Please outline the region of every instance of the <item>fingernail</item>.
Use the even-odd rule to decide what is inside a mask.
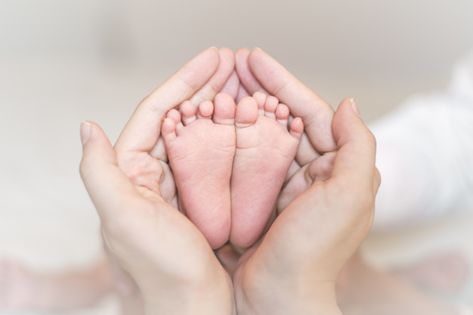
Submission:
[[[359,116],[361,115],[359,110],[353,97],[352,99],[351,97],[350,101],[353,111]]]
[[[90,123],[85,121],[86,122],[82,122],[80,126],[80,136],[82,144],[83,145],[85,145],[89,139],[90,138],[91,130],[91,125]]]

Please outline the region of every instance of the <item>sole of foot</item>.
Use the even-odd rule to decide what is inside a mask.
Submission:
[[[276,97],[266,95],[258,92],[252,97],[245,97],[237,104],[235,121],[236,131],[236,150],[231,183],[232,217],[232,225],[230,239],[235,246],[245,248],[251,246],[261,235],[275,207],[276,202],[290,166],[294,160],[303,131],[303,124],[300,118],[290,119],[290,112],[288,107],[280,102]]]
[[[188,217],[201,231],[214,249],[222,246],[229,239],[231,216],[231,206],[230,183],[236,143],[234,120],[235,116],[235,104],[233,98],[226,94],[218,94],[213,102],[205,101],[196,107],[190,102],[184,102],[180,107],[179,111],[174,109],[169,111],[162,127],[162,134],[177,188],[180,207]]]

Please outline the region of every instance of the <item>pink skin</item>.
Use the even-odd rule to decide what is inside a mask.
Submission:
[[[333,168],[333,160],[334,155],[331,153],[326,153],[311,164],[310,166],[303,162],[302,156],[305,157],[309,161],[313,158],[317,157],[317,154],[314,154],[315,151],[309,149],[308,145],[310,145],[307,137],[305,137],[306,141],[302,143],[301,147],[302,155],[298,155],[298,160],[301,165],[305,165],[300,171],[297,177],[298,181],[292,181],[293,185],[289,185],[286,188],[287,194],[285,198],[281,198],[284,202],[280,203],[286,203],[286,205],[293,199],[308,187],[310,184],[304,182],[309,179],[308,177],[312,177],[312,174],[317,174],[316,178],[319,178],[325,180],[330,178],[332,168]],[[24,289],[31,286],[32,273],[27,270],[23,268],[19,268],[9,263],[5,264],[1,264],[0,273],[0,278],[2,278],[6,284],[4,290],[0,290],[0,304],[13,306],[17,307],[21,304],[27,303],[27,305],[31,305],[24,297],[26,291]],[[227,81],[222,89],[224,91],[231,95],[234,98],[242,99],[246,96],[248,96],[248,91],[254,92],[255,87],[251,88],[241,85],[239,85],[238,79],[235,75],[234,72]],[[221,73],[228,72],[227,69],[231,69],[224,63],[220,63],[224,66],[220,67],[223,70],[218,70],[214,77],[220,78],[217,80],[211,80],[207,83],[206,87],[212,87],[210,88],[203,88],[202,90],[204,93],[199,94],[199,97],[191,98],[195,103],[200,98],[213,98],[212,94],[216,90],[220,90],[214,86],[221,84],[216,81],[221,81],[222,76]],[[458,269],[458,265],[460,262],[454,259],[453,261],[447,257],[447,260],[444,259],[434,264],[432,271],[441,271],[443,277],[444,273],[445,268],[449,270],[454,270]],[[281,90],[277,89],[278,93],[275,94],[280,94],[280,97],[284,99],[284,94],[286,94],[286,99],[284,100],[290,104],[302,104],[301,106],[307,110],[311,109],[315,111],[316,109],[320,109],[320,106],[306,106],[301,102],[296,102],[292,103],[288,100],[287,95],[287,90]],[[180,113],[176,111],[171,111],[168,118],[174,121],[175,128],[176,130],[180,128],[185,127],[180,123]],[[285,119],[283,117],[285,116],[286,108],[277,106],[275,113],[275,116],[277,120],[283,123]],[[236,264],[236,258],[232,257],[232,253],[225,253],[226,254],[225,265],[230,269],[237,267],[231,265],[233,259]],[[68,281],[64,282],[62,278],[60,280],[64,287],[57,291],[65,295],[65,288],[70,288],[75,286],[70,283],[71,278],[67,277]],[[271,78],[277,82],[277,80],[282,80],[288,76],[280,75],[274,75],[275,73],[278,74],[278,67],[273,67],[273,72]],[[156,121],[156,123],[144,124],[130,124],[136,126],[152,126],[155,128],[160,129],[159,127],[160,121]],[[293,95],[301,96],[307,98],[303,90],[299,89],[296,88]],[[143,119],[143,117],[153,117],[156,112],[157,111],[154,109],[148,113],[144,113],[142,109],[141,111],[146,115],[141,115]],[[227,50],[220,50],[219,52],[221,61],[226,59],[221,56],[229,55]],[[161,153],[162,154],[164,150],[164,146],[161,148],[159,148],[159,141],[157,147],[154,151],[157,155]],[[266,72],[260,70],[267,70],[264,67],[255,72],[260,75],[259,76],[260,79],[265,77],[260,74]],[[428,268],[423,264],[419,266],[423,276],[425,272]],[[162,113],[173,106],[174,100],[172,103],[166,104],[167,108],[162,108]],[[208,117],[204,114],[209,111],[209,106],[205,104],[203,111],[204,117]],[[161,94],[169,96],[169,87],[173,87],[173,84],[168,85],[168,89]],[[97,275],[93,273],[93,277],[90,277],[91,281],[97,281]],[[84,274],[74,276],[82,281],[84,278]],[[161,182],[160,190],[162,194],[167,189],[163,189],[163,182]],[[178,235],[180,236],[186,234],[181,232],[186,232],[185,229],[181,229]],[[170,239],[168,237],[159,237],[156,239],[163,240]],[[108,200],[110,195],[121,195],[123,194],[105,194]],[[189,246],[189,251],[196,247],[194,242],[190,248]],[[137,133],[137,134],[141,140],[144,138],[142,134]],[[143,239],[139,244],[141,249],[141,247],[146,239]],[[155,135],[160,135],[156,133],[150,132],[148,136]],[[165,174],[170,174],[167,169],[162,170]],[[199,86],[196,81],[194,84],[190,84],[190,86]],[[175,226],[177,222],[172,222],[169,226]],[[206,67],[202,67],[202,69],[209,69],[213,67],[208,66]],[[272,89],[266,82],[265,86],[269,89]],[[64,296],[69,297],[74,295],[69,293]],[[273,302],[272,306],[276,302],[272,294],[273,299],[271,301]],[[97,286],[95,282],[93,282],[93,288],[96,288]],[[301,117],[311,117],[308,115],[304,115],[303,116],[301,112]],[[262,90],[261,86],[256,87],[257,90]],[[316,117],[328,117],[325,115],[319,115]],[[112,213],[113,217],[116,217],[118,213]],[[438,283],[443,285],[445,284],[442,280]],[[366,280],[363,274],[360,279]],[[137,314],[136,310],[134,310],[130,313]],[[258,58],[258,54],[254,54],[252,55],[257,56],[252,59]],[[107,182],[120,182],[118,181],[112,180]],[[136,207],[132,207],[134,212],[136,212]],[[129,241],[129,235],[127,232],[127,241]],[[145,259],[140,259],[140,266],[142,266],[141,262]],[[85,290],[89,295],[91,290]],[[263,63],[253,62],[253,64],[261,64]],[[297,84],[291,84],[292,87],[297,86]],[[143,172],[146,175],[151,173],[149,172]],[[246,55],[247,59],[249,55],[249,51]],[[154,98],[159,99],[162,97],[151,97]],[[143,222],[149,222],[152,220],[146,220]],[[166,251],[166,257],[169,253],[169,251]],[[28,285],[20,285],[25,282]],[[273,289],[275,286],[270,286],[269,288]],[[130,135],[130,132],[124,134],[126,135]],[[132,257],[137,255],[126,255]],[[190,261],[196,261],[196,259],[191,259]],[[373,300],[371,294],[370,296],[370,300]],[[280,91],[285,91],[285,93],[280,93]],[[164,163],[160,165],[164,168]],[[324,157],[328,157],[326,159],[322,160]],[[138,213],[134,213],[134,215],[139,215]],[[56,298],[61,295],[55,295]],[[75,285],[77,285],[76,281],[74,280]],[[195,71],[191,71],[191,73],[195,73]],[[257,100],[257,104],[261,103]],[[303,171],[307,169],[307,173]],[[99,172],[94,172],[92,173],[96,174]],[[169,179],[169,175],[165,176]],[[291,190],[287,189],[287,188],[291,187]],[[172,190],[170,195],[172,198]],[[103,154],[98,155],[103,157]],[[182,100],[176,102],[180,103]],[[102,160],[102,167],[104,164]],[[444,279],[442,276],[440,280]],[[168,121],[167,125],[170,126]],[[259,53],[259,54],[261,58],[261,53]],[[237,54],[237,60],[239,59]],[[255,94],[255,100],[257,98]],[[184,97],[188,99],[188,96]],[[173,125],[172,121],[170,125]],[[130,138],[129,136],[124,138]],[[128,150],[122,150],[125,152]],[[146,165],[145,163],[140,165]],[[287,206],[283,206],[284,209]],[[183,246],[177,246],[178,248]],[[28,291],[32,291],[29,288]],[[160,95],[159,91],[157,94]],[[164,144],[161,142],[162,146]],[[147,152],[149,150],[144,150]],[[306,176],[308,174],[311,176]],[[119,191],[121,193],[124,191]],[[168,198],[163,198],[166,200]],[[189,261],[187,259],[184,261]],[[26,279],[28,281],[23,281]],[[191,83],[194,81],[190,81]],[[159,116],[159,120],[161,119]],[[128,149],[130,149],[128,145]],[[196,239],[194,236],[194,240]],[[152,243],[153,245],[156,243]],[[153,246],[153,250],[155,249]],[[61,301],[64,299],[60,299]]]
[[[303,129],[302,121],[297,118],[289,122],[289,110],[286,105],[280,104],[277,98],[258,93],[252,98],[247,96],[236,106],[231,96],[221,93],[216,96],[215,102],[205,101],[196,108],[188,101],[182,104],[179,111],[175,109],[169,111],[163,124],[162,133],[178,190],[180,207],[206,237],[213,248],[219,248],[229,240],[238,247],[248,247],[258,239],[268,221],[287,173],[289,167],[294,159]]]
[[[81,126],[81,138],[83,146],[83,157],[81,163],[81,176],[99,214],[107,253],[133,280],[142,295],[147,313],[188,313],[191,308],[193,313],[212,314],[230,314],[233,307],[233,293],[228,276],[219,263],[204,236],[194,225],[173,206],[175,199],[167,188],[172,187],[170,174],[161,133],[165,114],[186,100],[203,100],[214,99],[216,93],[223,89],[233,70],[233,54],[230,50],[211,48],[201,53],[142,101],[120,135],[118,142],[113,146],[99,126],[91,122],[84,122]]]
[[[234,126],[235,104],[232,98],[226,94],[218,94],[215,99],[215,103],[208,101],[201,103],[197,109],[189,102],[185,102],[181,105],[180,112],[176,110],[169,111],[162,127],[162,133],[179,194],[179,203],[186,214],[202,232],[213,248],[220,248],[229,238],[231,213],[230,182],[233,160],[235,153],[235,130]]]
[[[303,124],[300,118],[293,119],[289,124],[289,110],[287,106],[279,103],[277,98],[260,93],[255,93],[254,97],[244,97],[237,106],[236,115],[236,154],[233,166],[233,172],[231,185],[232,203],[232,227],[230,240],[234,245],[244,248],[251,246],[261,235],[270,217],[289,168],[295,157],[303,129]]]
[[[289,170],[287,180],[278,202],[278,211],[282,210],[294,199],[311,185],[314,180],[324,180],[330,176],[333,164],[335,147],[331,127],[333,109],[317,95],[312,92],[269,55],[259,49],[251,51],[247,49],[239,49],[235,54],[235,68],[240,80],[241,90],[248,91],[245,93],[253,93],[260,91],[269,95],[275,95],[289,107],[291,114],[300,117],[304,123],[304,130],[295,159]]]
[[[235,65],[241,84],[239,97],[259,91],[276,96],[283,102],[288,105],[292,114],[301,117],[305,126],[305,133],[302,138],[296,158],[297,163],[294,163],[289,173],[294,174],[286,185],[279,201],[279,210],[285,209],[296,198],[316,181],[324,183],[334,176],[333,172],[337,147],[335,143],[332,120],[334,113],[330,106],[293,76],[281,65],[270,56],[260,49],[251,50],[241,49],[235,53]],[[451,309],[446,312],[436,302],[426,298],[418,293],[407,290],[405,285],[399,285],[387,282],[378,277],[375,281],[371,281],[375,289],[367,293],[368,301],[373,301],[373,294],[383,294],[389,299],[395,290],[401,288],[404,299],[396,302],[401,308],[405,307],[417,314],[452,314]],[[274,308],[278,300],[274,298],[276,286],[272,285],[270,304]],[[357,270],[353,275],[366,282],[368,278]],[[391,302],[378,299],[376,303],[383,305],[383,309]],[[285,256],[294,257],[288,253],[293,249],[289,249],[281,256],[282,260]],[[243,296],[247,298],[251,297],[251,292],[245,292]],[[259,266],[269,267],[267,263],[258,262]],[[317,239],[322,237],[321,230],[318,228]],[[262,243],[268,242],[270,230]],[[356,153],[351,159],[358,159],[361,155]],[[274,248],[277,243],[272,247],[271,256],[274,257]],[[359,296],[359,286],[354,290]],[[372,268],[369,273],[377,273]],[[275,310],[266,313],[276,314]],[[260,278],[256,284],[262,284]],[[379,314],[379,307],[374,313]],[[385,285],[375,286],[381,282]],[[351,187],[359,187],[358,183]],[[241,274],[249,274],[247,270]],[[310,244],[318,241],[314,239]],[[258,290],[258,292],[265,292],[265,290]],[[276,310],[281,312],[281,307]],[[333,259],[329,265],[333,265]],[[292,291],[284,291],[288,294]],[[311,295],[312,301],[315,296]],[[239,301],[240,305],[245,304]],[[405,308],[403,313],[407,313]],[[417,297],[418,301],[413,300]]]

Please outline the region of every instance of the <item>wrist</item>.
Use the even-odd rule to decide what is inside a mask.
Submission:
[[[168,314],[197,315],[201,314],[210,315],[231,315],[236,314],[235,307],[232,284],[227,274],[223,271],[224,274],[217,273],[185,284],[178,284],[160,285],[155,288],[146,289],[142,289],[145,307],[145,314],[150,315]]]
[[[279,273],[271,275],[262,275],[261,273],[256,276],[253,272],[251,276],[246,275],[236,281],[242,281],[236,284],[236,296],[239,314],[258,315],[270,314],[275,315],[291,314],[338,315],[342,314],[338,306],[336,297],[335,282],[331,281],[318,281],[313,279],[307,275],[302,275],[296,276]]]

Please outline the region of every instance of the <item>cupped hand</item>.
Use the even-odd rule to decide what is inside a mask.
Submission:
[[[231,94],[236,93],[233,69],[233,54],[230,50],[211,48],[198,55],[171,78],[141,102],[113,147],[101,128],[96,123],[86,122],[81,125],[81,138],[83,145],[83,156],[81,164],[81,174],[88,192],[100,216],[102,231],[107,251],[123,270],[130,275],[142,293],[147,313],[180,314],[232,314],[234,310],[232,287],[230,279],[218,261],[203,235],[175,206],[175,189],[160,138],[161,123],[164,115],[170,109],[189,99],[196,103],[204,99],[211,99],[222,89]]]
[[[368,232],[372,222],[375,196],[379,185],[379,175],[375,166],[375,139],[361,119],[354,101],[350,99],[343,101],[335,113],[324,101],[302,84],[272,58],[260,50],[253,51],[241,50],[237,52],[236,68],[244,89],[240,89],[240,95],[257,91],[264,91],[277,97],[290,107],[292,113],[303,118],[306,129],[306,141],[301,145],[297,159],[298,169],[287,184],[280,201],[282,211],[260,243],[256,245],[242,256],[234,274],[234,283],[239,314],[339,314],[335,296],[335,281],[343,265],[354,253]]]

